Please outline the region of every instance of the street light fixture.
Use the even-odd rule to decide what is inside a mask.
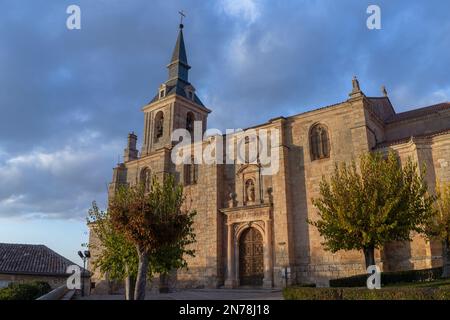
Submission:
[[[86,266],[86,262],[91,256],[89,249],[83,252],[82,251],[78,251],[78,254],[83,261],[83,269],[81,275],[81,296],[84,296],[84,274]]]

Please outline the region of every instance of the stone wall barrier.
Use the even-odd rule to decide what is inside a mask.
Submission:
[[[75,292],[75,290],[69,290],[66,285],[63,285],[59,287],[40,297],[35,300],[70,300]]]

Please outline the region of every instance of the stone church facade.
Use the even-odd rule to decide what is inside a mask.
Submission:
[[[384,88],[380,97],[369,97],[362,92],[357,79],[353,79],[351,93],[346,101],[292,116],[275,118],[252,128],[258,131],[262,129],[276,129],[280,133],[276,151],[279,156],[279,170],[272,175],[262,175],[260,164],[174,164],[170,158],[174,144],[171,140],[171,132],[180,128],[191,130],[194,122],[200,121],[203,128],[207,128],[208,115],[211,111],[203,105],[188,77],[189,69],[181,26],[170,64],[168,80],[160,86],[154,99],[144,107],[144,133],[141,151],[137,151],[137,136],[133,133],[129,134],[123,162],[114,169],[109,191],[111,197],[121,184],[134,184],[153,175],[161,178],[166,174],[173,174],[184,187],[187,204],[197,211],[195,229],[197,241],[193,246],[197,257],[188,259],[189,270],[180,270],[173,274],[173,285],[180,287],[236,287],[244,285],[271,287],[282,287],[285,281],[283,272],[288,269],[288,283],[315,283],[326,286],[329,279],[365,273],[363,253],[358,251],[330,253],[321,246],[322,240],[316,228],[306,223],[306,219],[316,220],[317,212],[310,200],[319,196],[319,181],[331,173],[336,162],[349,162],[365,152],[395,150],[402,161],[408,157],[427,167],[426,178],[432,191],[437,181],[450,181],[450,106],[448,102],[400,113],[396,113]],[[428,242],[416,234],[412,242],[391,243],[375,253],[377,264],[385,271],[431,268],[442,264],[440,243]],[[101,282],[101,278],[96,272],[92,281]],[[90,243],[96,243],[95,235],[91,233]]]

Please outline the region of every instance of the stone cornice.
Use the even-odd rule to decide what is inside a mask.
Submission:
[[[219,211],[225,214],[230,214],[234,212],[241,211],[248,211],[256,209],[261,209],[265,208],[269,209],[271,208],[271,204],[266,203],[262,203],[262,204],[249,205],[245,206],[241,206],[226,208],[219,209]]]
[[[434,139],[447,134],[450,134],[450,129],[446,129],[444,130],[439,132],[433,133],[427,135],[413,136],[386,142],[383,142],[379,144],[374,148],[377,149],[381,149],[386,148],[392,146],[411,143],[415,143],[421,139],[423,144],[427,139],[431,143],[430,139]]]

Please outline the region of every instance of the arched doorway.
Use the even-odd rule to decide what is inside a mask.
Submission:
[[[256,228],[252,227],[245,230],[242,234],[239,240],[239,267],[240,285],[245,285],[258,286],[263,284],[264,272],[264,261],[263,238],[260,232]]]

